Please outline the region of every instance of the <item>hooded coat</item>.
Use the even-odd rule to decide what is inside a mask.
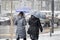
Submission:
[[[25,29],[26,21],[24,17],[17,17],[15,21],[16,26],[17,24],[16,36],[17,37],[22,38],[26,38],[26,30]]]
[[[30,18],[28,23],[29,23],[30,26],[28,30],[28,34],[35,36],[33,38],[33,40],[36,36],[38,39],[39,32],[39,28],[42,33],[43,29],[40,22],[39,18],[34,17],[36,16],[31,16],[31,18]]]

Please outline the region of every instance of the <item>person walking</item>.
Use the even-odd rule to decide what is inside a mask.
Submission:
[[[50,27],[50,19],[47,17],[46,17],[44,25],[44,27]]]
[[[31,40],[38,40],[39,34],[39,28],[41,32],[43,31],[42,24],[41,26],[40,19],[33,15],[31,15],[31,19],[30,17],[28,23],[30,27],[29,27],[28,31],[27,31],[30,36]]]
[[[26,20],[24,16],[24,13],[22,12],[20,12],[17,17],[15,21],[15,25],[17,25],[16,36],[17,37],[16,40],[20,40],[18,39],[23,38],[23,40],[26,40],[26,29],[25,31]]]

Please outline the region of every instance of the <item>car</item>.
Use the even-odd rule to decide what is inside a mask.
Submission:
[[[9,17],[0,17],[0,25],[5,24],[9,24],[7,22],[10,20]]]

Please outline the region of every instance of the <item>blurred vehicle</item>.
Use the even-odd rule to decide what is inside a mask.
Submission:
[[[57,13],[56,16],[56,18],[60,19],[60,13]]]
[[[8,23],[10,19],[8,18],[10,17],[6,17],[2,16],[0,18],[0,25],[3,25],[10,24]]]
[[[60,25],[60,13],[56,13],[55,17],[56,15],[56,19],[57,23],[56,21],[57,25]]]
[[[11,13],[7,13],[5,14],[1,14],[0,17],[0,25],[10,25],[11,22],[10,21]],[[16,17],[16,14],[13,13],[13,18]]]

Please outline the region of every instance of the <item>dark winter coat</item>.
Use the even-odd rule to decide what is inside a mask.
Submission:
[[[29,22],[28,22],[30,26],[28,30],[28,34],[35,35],[37,34],[38,36],[39,32],[39,28],[42,33],[43,29],[40,22],[39,18],[37,18],[33,16],[29,19]]]

